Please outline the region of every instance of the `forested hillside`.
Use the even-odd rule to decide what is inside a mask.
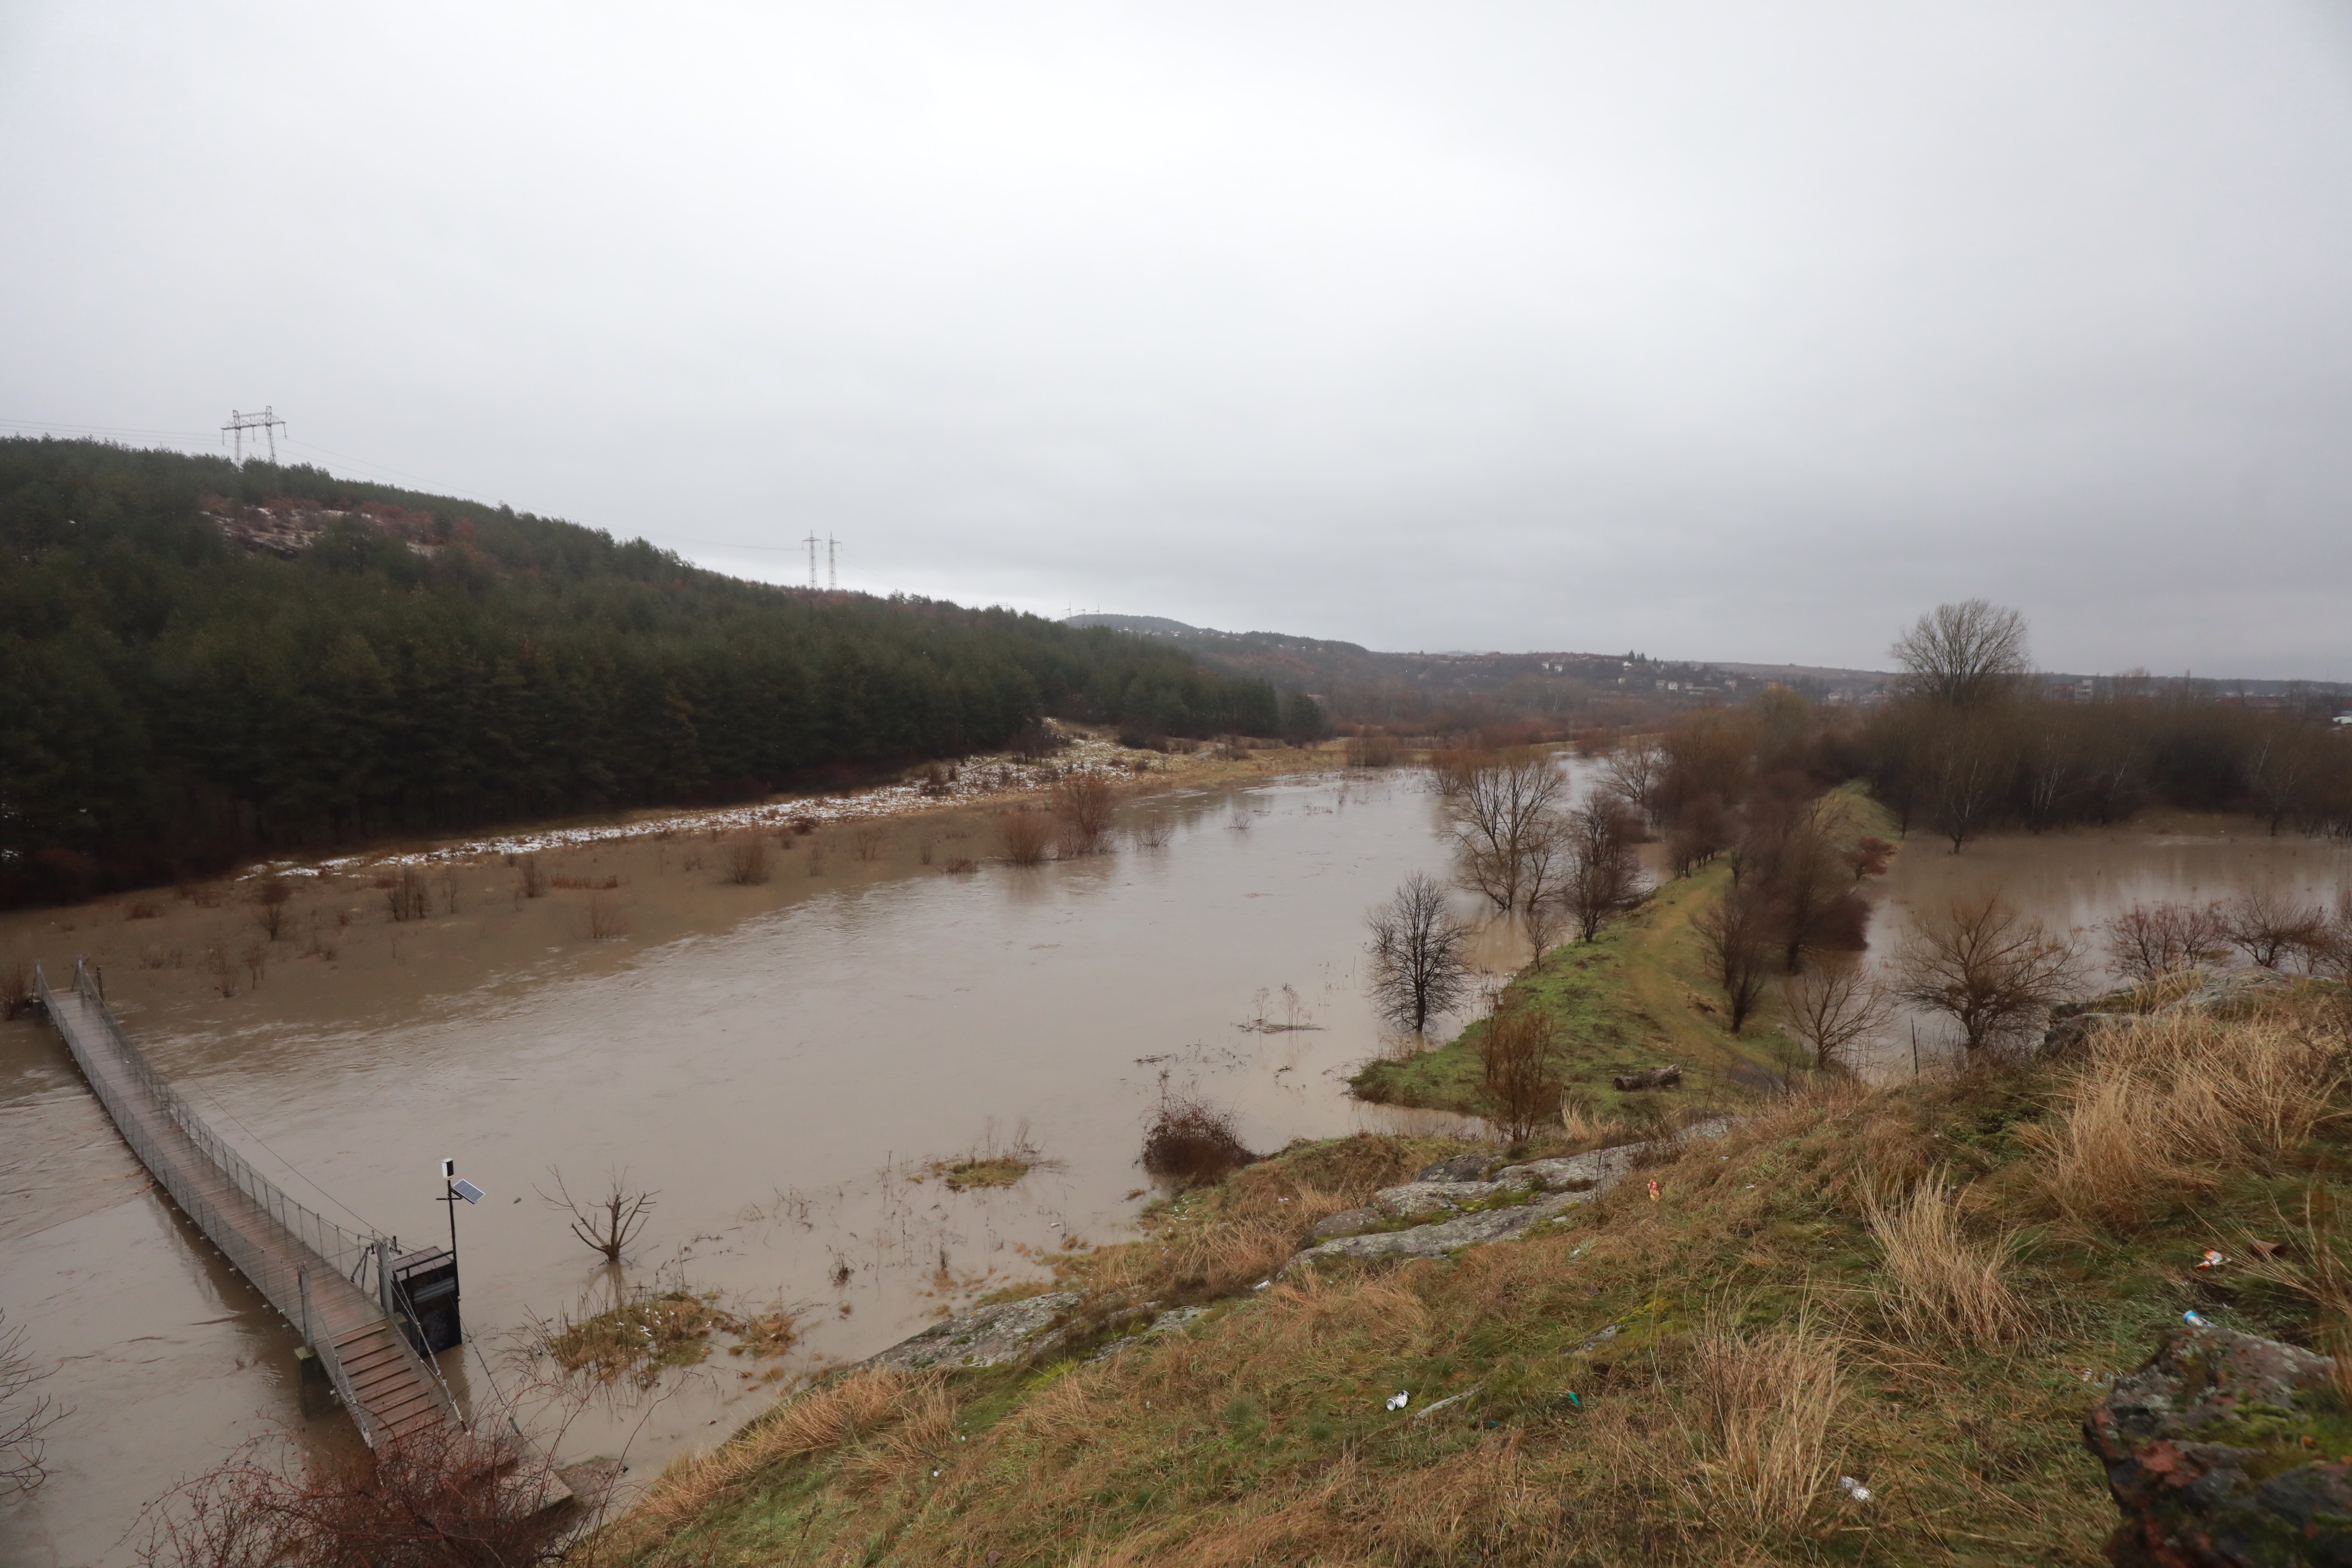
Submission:
[[[643,542],[499,508],[340,479],[322,471],[79,442],[0,439],[0,900],[58,898],[216,866],[254,852],[608,807],[750,795],[801,779],[1001,745],[1046,714],[1182,735],[1274,731],[1279,711],[1270,685],[1202,670],[1186,652],[1125,634],[944,603],[781,589],[707,573]]]

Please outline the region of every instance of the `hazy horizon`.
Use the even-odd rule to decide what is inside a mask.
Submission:
[[[30,0],[0,15],[0,195],[18,226],[0,295],[0,427],[213,448],[229,410],[270,405],[289,421],[286,458],[637,534],[737,575],[804,581],[807,532],[842,539],[842,585],[1065,613],[1082,607],[1404,648],[1641,649],[1666,658],[1879,668],[1895,631],[1934,603],[1979,595],[2025,611],[2044,668],[2352,680],[2352,19],[2319,3],[1843,7],[1376,6],[678,8],[90,8]]]

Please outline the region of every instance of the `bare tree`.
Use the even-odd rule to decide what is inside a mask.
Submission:
[[[1627,738],[1609,754],[1602,765],[1607,788],[1640,813],[1652,828],[1664,825],[1663,787],[1669,762],[1664,748],[1655,735]]]
[[[1554,1026],[1550,1016],[1538,1008],[1526,1007],[1496,1012],[1486,1020],[1477,1041],[1485,1098],[1489,1118],[1512,1144],[1525,1143],[1538,1126],[1548,1124],[1559,1115],[1563,1102],[1563,1086],[1554,1058]]]
[[[1538,963],[1552,945],[1566,916],[1561,899],[1555,891],[1525,902],[1520,912],[1522,926],[1530,944],[1532,962]]]
[[[551,1167],[550,1175],[559,1189],[555,1196],[539,1193],[545,1204],[569,1216],[572,1233],[614,1266],[646,1224],[656,1195],[655,1192],[629,1188],[625,1171],[610,1174],[604,1196],[584,1204],[572,1198],[559,1170]]]
[[[2324,936],[2328,923],[2326,913],[2317,907],[2294,902],[2282,897],[2273,887],[2263,885],[2222,907],[2222,937],[2262,968],[2277,969],[2289,958],[2310,950]]]
[[[1759,883],[1731,885],[1692,920],[1709,969],[1725,994],[1731,1033],[1738,1035],[1765,993],[1778,959],[1775,914]]]
[[[1832,931],[1838,901],[1850,896],[1849,867],[1839,847],[1821,796],[1776,810],[1751,809],[1749,832],[1741,848],[1747,875],[1769,890],[1780,931],[1782,967],[1791,974],[1802,968],[1805,954],[1822,946]]]
[[[1642,896],[1642,876],[1634,847],[1637,825],[1629,808],[1606,795],[1596,796],[1567,816],[1567,869],[1561,887],[1561,900],[1582,941],[1591,942],[1609,919],[1638,905]]]
[[[1448,763],[1441,777],[1448,789],[1447,812],[1456,842],[1463,879],[1504,912],[1517,909],[1523,896],[1530,860],[1558,833],[1557,810],[1568,788],[1568,777],[1547,751],[1527,748],[1475,754]]]
[[[1388,903],[1370,911],[1371,990],[1380,1012],[1396,1025],[1423,1034],[1430,1017],[1451,1009],[1469,992],[1471,975],[1465,955],[1469,931],[1453,914],[1442,887],[1423,873],[1413,873]]]
[[[9,1328],[0,1312],[0,1495],[29,1493],[46,1480],[45,1433],[64,1413],[52,1397],[37,1391],[45,1374],[24,1352],[24,1330]]]
[[[2077,726],[2059,721],[2064,710],[2037,703],[2023,722],[2018,752],[2018,781],[2025,826],[2037,835],[2058,823],[2063,807],[2080,785],[2082,771]]]
[[[287,908],[292,895],[291,885],[283,876],[273,873],[263,878],[254,890],[255,923],[272,943],[281,939]]]
[[[1897,995],[1919,1007],[1948,1014],[1961,1026],[1967,1047],[1972,1050],[2026,1035],[2076,983],[2078,954],[2072,940],[2050,932],[2038,919],[2026,917],[1995,894],[1974,900],[1958,899],[1922,918],[1898,963]]]
[[[2276,837],[2283,823],[2302,810],[2310,787],[2324,772],[2334,752],[2333,739],[2305,725],[2267,725],[2247,755],[2244,767],[2245,784],[2259,815],[2266,820],[2271,837]]]
[[[2200,909],[2179,903],[2137,904],[2103,924],[2105,952],[2115,969],[2134,982],[2142,984],[2176,972],[2217,962],[2228,954],[2228,929],[2221,907],[2218,902]]]
[[[1817,964],[1802,973],[1785,977],[1780,984],[1783,1030],[1809,1048],[1816,1069],[1852,1069],[1854,1047],[1885,1025],[1891,1014],[1891,1001],[1881,983],[1858,962]]]
[[[1974,598],[1957,604],[1943,605],[1925,615],[1892,646],[1891,652],[1904,672],[1904,687],[1912,694],[1955,706],[1969,706],[1997,700],[2014,692],[2027,672],[2026,626],[2020,613]]]
[[[2008,790],[2015,762],[2002,728],[1992,714],[1955,715],[1931,736],[1925,754],[1927,803],[1936,828],[1951,842],[1954,854],[1990,826]]]
[[[405,867],[393,876],[384,890],[387,911],[393,921],[405,921],[425,919],[429,912],[429,886],[422,872],[414,867]]]

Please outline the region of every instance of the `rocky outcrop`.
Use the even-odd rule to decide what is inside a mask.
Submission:
[[[1285,1273],[1312,1260],[1323,1258],[1431,1258],[1470,1246],[1507,1238],[1574,1205],[1591,1200],[1597,1194],[1589,1191],[1548,1196],[1522,1205],[1475,1212],[1456,1218],[1395,1230],[1333,1237],[1297,1254],[1283,1268]]]
[[[1464,1182],[1483,1180],[1486,1172],[1500,1162],[1494,1154],[1481,1151],[1472,1151],[1432,1164],[1421,1171],[1415,1178],[1417,1182]]]
[[[2239,1568],[2293,1563],[2352,1564],[2352,1455],[2330,1451],[2347,1445],[2345,1407],[2333,1388],[2333,1360],[2284,1343],[2200,1324],[2168,1333],[2158,1352],[2137,1372],[2118,1381],[2084,1420],[2084,1441],[2102,1462],[2123,1521],[2107,1551],[2121,1568]]]
[[[981,1308],[943,1321],[869,1359],[866,1365],[898,1366],[918,1371],[937,1367],[983,1368],[1038,1359],[1059,1348],[1068,1335],[1067,1316],[1082,1298],[1077,1291],[1058,1291]]]
[[[1499,1167],[1486,1181],[1459,1179],[1481,1155],[1466,1155],[1426,1168],[1416,1182],[1377,1192],[1368,1205],[1327,1216],[1309,1235],[1317,1243],[1293,1257],[1283,1272],[1317,1258],[1428,1258],[1512,1237],[1599,1195],[1633,1171],[1643,1154],[1665,1147],[1661,1144],[1639,1143]],[[1686,1130],[1683,1138],[1719,1138],[1728,1130],[1728,1120],[1717,1118]],[[1423,1221],[1398,1229],[1393,1223],[1400,1219]]]
[[[1622,1093],[1675,1087],[1680,1084],[1682,1071],[1678,1066],[1666,1066],[1613,1077],[1612,1081],[1614,1088]]]

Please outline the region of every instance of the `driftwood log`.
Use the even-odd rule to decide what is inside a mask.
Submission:
[[[1615,1076],[1612,1080],[1615,1089],[1621,1091],[1632,1091],[1675,1087],[1679,1084],[1682,1074],[1679,1066],[1668,1066],[1628,1074]]]

